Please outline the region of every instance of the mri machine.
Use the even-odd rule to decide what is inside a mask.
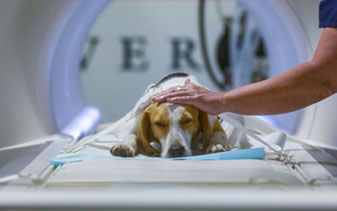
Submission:
[[[282,161],[268,161],[268,169],[283,170],[292,175],[293,181],[280,172],[280,179],[271,184],[260,181],[252,182],[252,178],[243,183],[227,182],[235,177],[235,169],[232,164],[224,161],[214,161],[218,168],[209,168],[210,173],[223,174],[232,170],[234,176],[218,180],[196,178],[195,182],[172,180],[169,175],[166,181],[155,180],[137,181],[137,177],[127,177],[131,180],[110,180],[100,176],[105,174],[104,165],[93,177],[98,178],[94,183],[76,183],[91,173],[82,166],[77,166],[83,175],[76,175],[72,172],[73,181],[67,180],[67,170],[72,164],[59,167],[49,163],[58,153],[93,131],[101,118],[99,110],[85,105],[81,91],[78,67],[82,49],[88,32],[95,19],[111,1],[107,0],[52,0],[16,1],[6,0],[0,2],[0,60],[1,64],[0,81],[0,132],[0,183],[0,207],[16,209],[25,208],[82,208],[159,209],[182,208],[189,209],[224,208],[233,209],[268,209],[272,208],[285,209],[291,208],[312,209],[335,209],[337,205],[336,167],[337,137],[335,109],[337,105],[337,97],[333,96],[302,111],[294,134],[288,135],[287,147],[294,157],[293,167]],[[310,60],[319,39],[320,31],[317,27],[318,0],[252,0],[248,1],[242,0],[241,5],[250,12],[259,25],[264,25],[261,29],[269,54],[269,61],[273,71],[279,73],[297,64]],[[245,117],[246,127],[258,133],[267,135],[279,130],[253,117]],[[264,162],[247,161],[231,161],[240,169],[251,166],[263,169]],[[204,163],[190,163],[191,169],[196,168],[199,173],[206,171]],[[105,165],[118,166],[125,161],[103,161]],[[135,168],[134,176],[142,170]],[[166,163],[166,168],[175,168]],[[179,161],[178,167],[186,161]]]

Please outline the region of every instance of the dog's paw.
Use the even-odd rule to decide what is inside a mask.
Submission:
[[[133,151],[126,145],[120,144],[121,145],[112,146],[111,150],[110,148],[110,152],[113,156],[126,157],[134,157],[135,155]]]
[[[219,152],[230,151],[231,149],[232,148],[228,145],[216,144],[212,144],[208,146],[206,150],[206,153],[214,153]]]

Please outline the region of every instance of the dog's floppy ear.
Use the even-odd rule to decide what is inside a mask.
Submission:
[[[149,114],[151,107],[152,106],[150,106],[146,108],[143,114],[140,124],[137,136],[137,142],[140,147],[144,153],[150,156],[156,156],[158,153],[150,144],[151,130],[150,119]]]
[[[208,117],[208,114],[206,112],[200,111],[199,114],[200,130],[202,134],[201,144],[202,142],[203,150],[205,151],[208,145],[210,135],[211,131],[210,125]]]

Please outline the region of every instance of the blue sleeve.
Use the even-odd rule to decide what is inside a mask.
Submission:
[[[320,28],[325,27],[337,27],[337,0],[323,0],[320,2],[319,9],[319,26]]]

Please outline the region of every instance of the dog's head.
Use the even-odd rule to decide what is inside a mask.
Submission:
[[[148,155],[166,157],[176,157],[189,156],[192,154],[191,149],[191,142],[198,136],[204,149],[207,145],[208,138],[210,131],[210,127],[208,119],[208,114],[190,105],[181,105],[166,103],[154,103],[147,107],[144,112],[141,121],[137,137],[137,141],[143,152]],[[155,149],[150,142],[159,144],[161,149]]]

